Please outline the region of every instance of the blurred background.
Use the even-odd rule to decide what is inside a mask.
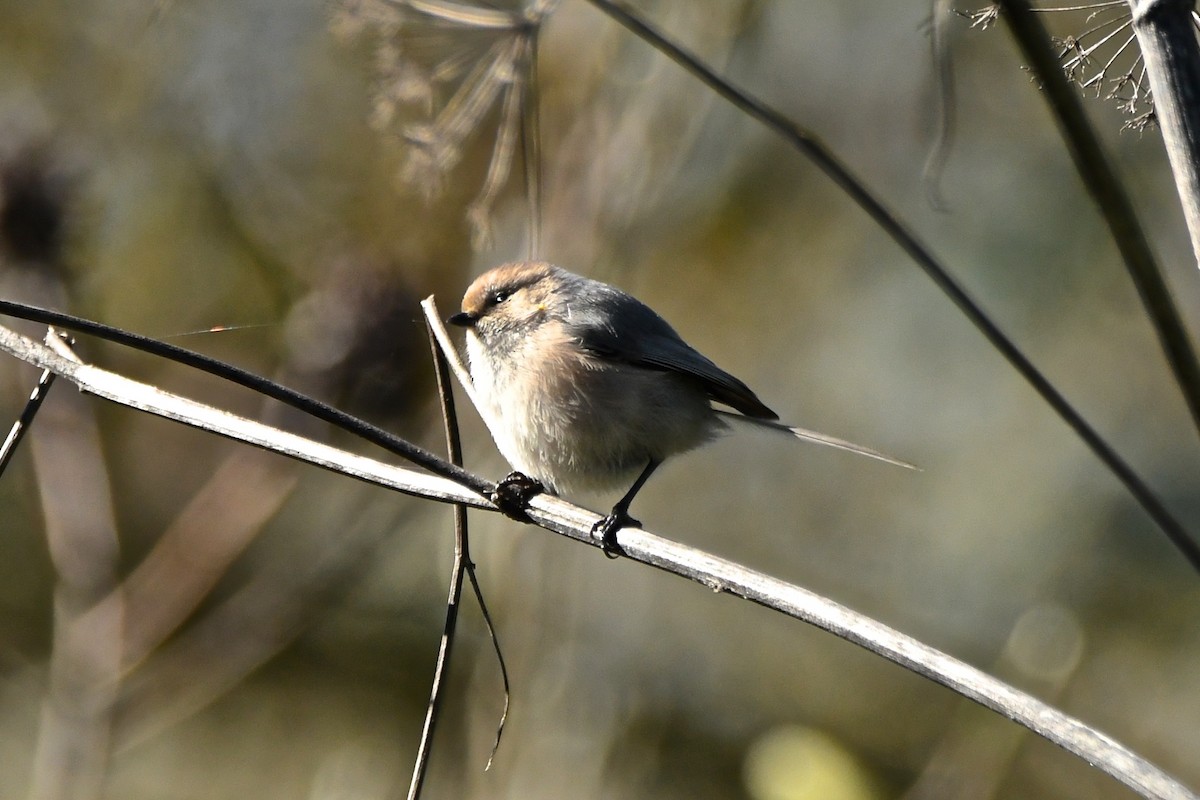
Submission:
[[[419,300],[432,293],[448,313],[474,274],[525,254],[528,215],[512,104],[536,90],[542,134],[543,255],[569,269],[618,284],[659,310],[693,344],[744,380],[786,420],[878,448],[922,465],[920,474],[749,430],[667,464],[633,509],[648,528],[819,592],[998,676],[1103,730],[1192,786],[1200,786],[1200,579],[1119,485],[891,241],[809,163],[581,0],[564,0],[540,27],[536,87],[521,68],[527,37],[402,11],[382,0],[0,3],[0,296],[54,307],[180,344],[265,374],[437,450],[441,440]],[[0,484],[0,780],[5,798],[392,798],[406,790],[441,629],[452,544],[450,512],[81,396],[60,383]],[[513,677],[512,711],[493,769],[484,771],[502,704],[499,673],[478,611],[467,601],[426,798],[1114,798],[1131,796],[1113,780],[993,714],[838,639],[763,609],[492,515],[472,514],[473,552]],[[912,226],[1192,530],[1200,530],[1200,446],[1136,296],[1003,27],[984,32],[950,20],[957,127],[933,201],[922,170],[938,132],[929,2],[666,0],[638,5],[678,41],[816,134]],[[1116,105],[1087,105],[1127,181],[1193,331],[1200,325],[1200,286],[1158,132],[1124,132]],[[241,390],[148,357],[82,338],[81,355],[146,382],[372,455],[379,453]],[[467,465],[492,479],[507,471],[478,418],[462,409]],[[15,418],[38,375],[31,366],[0,358],[0,418]],[[1065,35],[1086,22],[1058,14],[1047,21]]]

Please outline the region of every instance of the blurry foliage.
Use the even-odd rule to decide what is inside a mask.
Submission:
[[[648,526],[825,593],[1058,703],[1195,786],[1200,780],[1194,732],[1199,726],[1197,579],[1086,452],[879,232],[812,168],[581,1],[560,4],[537,35],[546,257],[619,284],[656,306],[688,339],[756,388],[786,419],[910,457],[925,468],[919,476],[749,433],[667,465],[644,494]],[[342,4],[212,0],[152,4],[123,0],[74,6],[0,1],[0,294],[54,304],[158,337],[246,325],[184,343],[270,375],[437,447],[419,298],[433,292],[448,311],[474,272],[523,253],[522,167],[507,104],[527,62],[511,46],[528,29],[467,31],[379,0]],[[499,705],[497,677],[477,615],[466,609],[448,717],[435,745],[429,797],[919,797],[1125,797],[1115,783],[950,694],[829,636],[503,520],[479,518],[474,552],[508,656],[515,690],[512,718],[494,770],[483,773]],[[93,403],[114,495],[124,578],[151,553],[168,554],[124,600],[128,641],[156,642],[155,612],[175,608],[185,621],[122,672],[102,797],[387,797],[406,783],[438,635],[450,543],[447,512]],[[1063,388],[1194,526],[1200,456],[1151,334],[1040,104],[1003,36],[957,38],[958,133],[942,183],[948,211],[928,209],[920,176],[936,103],[922,28],[927,3],[661,1],[645,6],[665,30],[822,137],[925,236]],[[33,781],[57,611],[39,486],[49,480],[23,452],[0,483],[0,777],[16,797]],[[1200,296],[1158,138],[1121,136],[1118,109],[1095,107],[1195,327]],[[149,381],[314,435],[311,423],[173,367],[84,341],[82,351]],[[493,478],[505,471],[481,424],[464,411],[468,464]],[[0,361],[0,407],[15,416],[35,371]],[[515,3],[480,13],[520,14]]]

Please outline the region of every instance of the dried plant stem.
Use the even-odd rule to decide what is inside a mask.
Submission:
[[[0,447],[0,476],[2,476],[21,442],[28,430],[54,382],[56,376],[50,370],[43,370],[22,411],[17,420],[12,425],[8,434]],[[48,335],[54,335],[52,330]]]
[[[491,503],[480,493],[453,480],[385,463],[352,453],[193,401],[91,365],[66,359],[44,346],[0,325],[0,349],[22,360],[51,371],[75,384],[85,392],[131,408],[183,423],[211,433],[242,442],[375,485],[444,502],[462,502],[475,507],[492,508]],[[491,485],[476,476],[470,476],[474,485]]]
[[[499,663],[503,680],[504,706],[492,752],[486,765],[490,767],[502,734],[509,706],[510,695],[507,671],[497,636],[475,575],[470,553],[466,505],[454,503],[455,545],[443,633],[439,646],[429,702],[408,793],[408,800],[418,800],[424,784],[434,734],[442,707],[444,682],[448,673],[457,623],[464,574],[469,577],[476,598],[480,605]],[[447,362],[432,325],[428,327],[449,460],[456,465],[462,465],[461,443]]]
[[[819,595],[694,548],[681,545],[636,527],[621,530],[618,541],[626,557],[700,583],[714,591],[738,596],[816,626],[893,661],[1015,721],[1107,773],[1145,797],[1166,800],[1195,800],[1196,796],[1174,778],[1109,737],[1033,697],[947,655]],[[0,325],[0,350],[70,380],[85,391],[118,403],[266,449],[361,480],[441,502],[459,502],[479,508],[495,509],[486,499],[450,480],[377,462],[290,434],[131,380],[102,369],[63,358],[42,345]],[[541,528],[599,547],[591,531],[601,516],[544,493],[533,498],[526,513]]]
[[[1003,357],[1013,366],[1122,484],[1195,569],[1200,572],[1200,545],[1132,468],[1055,387],[898,216],[891,211],[814,136],[775,109],[725,80],[691,53],[678,46],[626,6],[613,0],[588,0],[699,79],[727,101],[780,136],[809,159],[868,214],[934,282]],[[1196,362],[1182,354],[1190,349],[1180,324],[1172,336],[1169,354],[1178,348],[1182,357],[1171,362],[1192,376]],[[1194,414],[1200,424],[1200,372],[1182,384]],[[1166,290],[1163,314],[1175,313]],[[1147,245],[1142,252],[1149,254]]]
[[[24,303],[0,299],[0,313],[73,331],[89,334],[186,365],[240,385],[344,430],[462,486],[470,487],[479,495],[489,495],[494,485],[391,433],[299,392],[251,372],[183,348],[80,317]]]
[[[1005,716],[1097,766],[1148,798],[1196,798],[1183,785],[1103,734],[992,677],[953,658],[821,596],[709,554],[656,536],[639,528],[623,528],[617,535],[624,556],[703,584],[715,592],[725,592],[782,612],[861,646]],[[596,546],[593,529],[597,516],[569,506],[572,519],[566,524],[545,514],[565,509],[561,499],[544,494],[533,497],[527,514],[538,526]],[[436,336],[438,343],[450,342],[431,296],[422,303],[428,325],[441,334]],[[464,388],[474,395],[469,375],[459,372]],[[458,361],[457,352],[451,347],[445,355],[453,363]],[[1094,757],[1103,750],[1103,759]]]
[[[1005,19],[1014,38],[1043,86],[1045,97],[1058,122],[1067,147],[1084,182],[1103,215],[1156,332],[1169,365],[1184,396],[1195,425],[1200,429],[1200,363],[1161,269],[1125,191],[1085,114],[1080,98],[1063,75],[1041,23],[1032,15],[1028,0],[1003,0]],[[1162,96],[1155,86],[1155,108],[1165,101],[1168,110],[1185,102],[1193,104],[1186,117],[1195,118],[1186,137],[1200,138],[1200,72],[1187,93],[1168,97],[1174,89],[1183,90],[1169,81]],[[1194,140],[1189,155],[1172,154],[1172,165],[1178,157],[1190,163],[1184,176],[1175,168],[1180,192],[1189,194],[1184,205],[1196,201],[1198,167]],[[1195,30],[1184,31],[1191,40],[1191,49],[1196,51]],[[1188,221],[1200,225],[1200,206],[1196,207],[1197,216]],[[1192,229],[1194,241],[1200,227]],[[1135,28],[1149,24],[1135,21]],[[1139,40],[1145,43],[1139,30]]]
[[[1194,257],[1200,266],[1200,46],[1193,17],[1196,7],[1195,0],[1132,0],[1133,24],[1154,100],[1154,110],[1164,141],[1190,234]]]

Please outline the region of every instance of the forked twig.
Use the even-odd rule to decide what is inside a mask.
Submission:
[[[499,722],[495,741],[485,769],[490,768],[501,739],[509,708],[510,690],[506,666],[494,627],[475,574],[470,554],[466,505],[454,502],[455,545],[443,633],[439,646],[430,696],[407,799],[417,800],[423,787],[434,735],[444,696],[442,690],[449,669],[460,604],[463,575],[468,576],[480,608],[498,659],[504,688],[504,708]],[[427,322],[449,460],[459,466],[462,462],[461,443],[447,363],[433,325]]]
[[[434,299],[432,295],[421,303],[431,338],[439,395],[447,428],[447,447],[451,461],[457,465],[462,465],[457,417],[447,370],[452,370],[473,405],[477,408],[477,396],[468,371],[450,340],[440,316]],[[461,548],[463,553],[462,564],[475,596],[497,659],[503,685],[504,703],[492,749],[485,769],[490,769],[499,746],[508,715],[511,697],[509,676],[496,629],[476,575],[474,563],[470,557],[465,515],[466,507],[456,503],[456,543],[458,539],[458,513],[462,514]]]

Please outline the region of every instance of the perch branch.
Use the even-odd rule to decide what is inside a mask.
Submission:
[[[863,647],[1003,715],[1094,764],[1148,798],[1195,798],[1185,787],[1110,738],[1029,695],[951,657],[823,597],[707,553],[662,538],[639,528],[622,528],[618,533],[619,546],[627,557],[701,583],[715,592],[728,593],[785,613]],[[544,494],[533,497],[527,514],[539,526],[596,546],[592,533],[595,516],[579,518],[575,526],[552,524],[536,512],[562,508],[563,500]],[[438,343],[450,342],[431,296],[422,303],[428,326],[439,332]],[[473,397],[475,392],[454,348],[447,350],[446,358],[460,367],[456,374]],[[572,515],[584,510],[569,505]],[[1101,751],[1107,754],[1102,760],[1093,757]]]
[[[640,528],[621,529],[618,542],[628,558],[689,579],[716,591],[730,594],[776,610],[839,636],[940,684],[1016,722],[1106,772],[1146,798],[1158,800],[1195,800],[1197,796],[1175,779],[1108,736],[1074,718],[950,656],[819,595],[700,550],[665,539]],[[155,388],[102,369],[63,358],[41,344],[0,325],[0,350],[41,368],[48,369],[76,384],[83,391],[134,408],[272,451],[367,482],[441,502],[456,502],[494,511],[492,504],[450,480],[378,462],[299,437]],[[591,532],[601,516],[545,493],[532,498],[526,514],[542,528],[599,548],[601,543]]]

